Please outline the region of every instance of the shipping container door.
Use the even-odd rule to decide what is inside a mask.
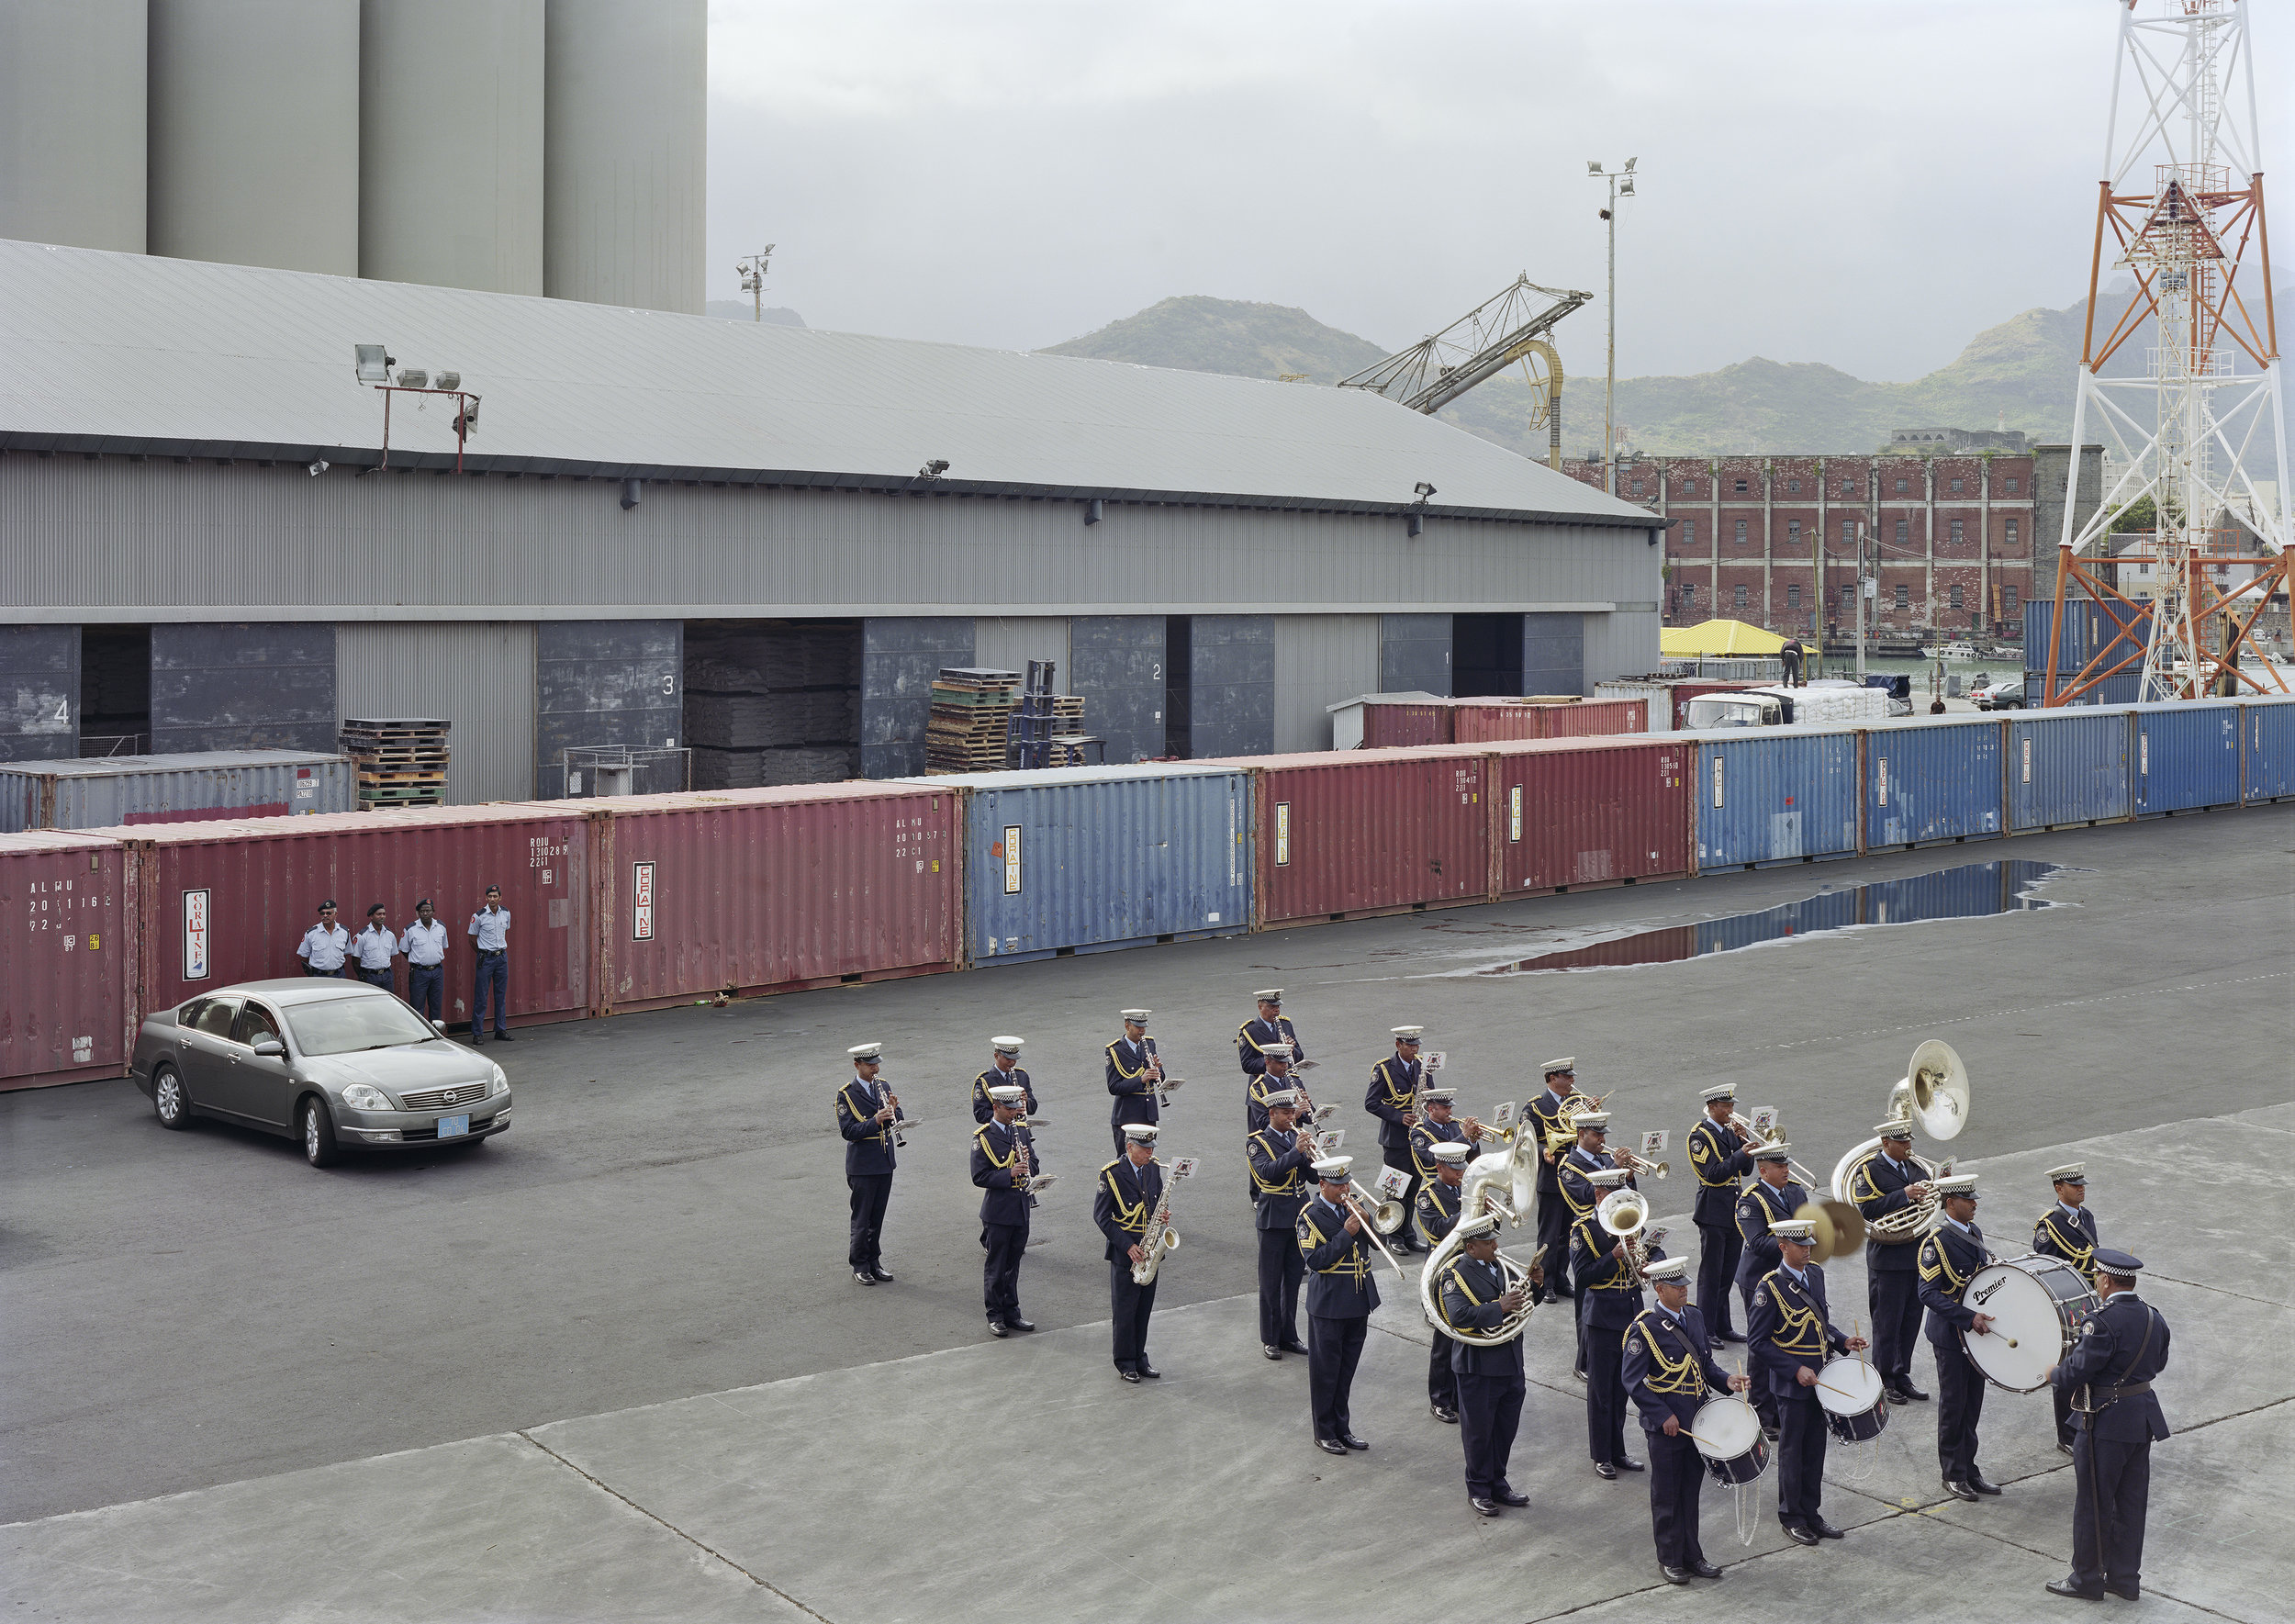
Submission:
[[[118,843],[40,831],[0,836],[0,1089],[122,1073],[129,1056],[135,1029],[129,848]]]
[[[1618,745],[1593,740],[1577,746],[1564,741],[1498,754],[1497,766],[1506,798],[1496,818],[1501,840],[1501,889],[1509,895],[1620,882],[1688,871],[1691,866],[1685,776],[1688,749],[1669,741]]]
[[[2244,704],[2243,758],[2243,801],[2259,802],[2295,796],[2295,697],[2248,700]]]
[[[2240,726],[2243,708],[2236,702],[2183,701],[2136,707],[2132,713],[2134,733],[2132,779],[2134,810],[2139,816],[2236,804],[2240,798]]]
[[[1874,727],[1864,733],[1864,839],[1867,850],[1998,836],[2004,833],[2001,746],[2004,723],[1997,720],[1976,722]]]
[[[2010,723],[2009,801],[2011,828],[2022,831],[2125,819],[2131,812],[2129,757],[2130,719],[2125,708],[2093,707],[2013,716]]]

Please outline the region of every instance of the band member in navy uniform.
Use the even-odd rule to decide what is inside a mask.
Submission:
[[[1778,1445],[1779,1518],[1787,1535],[1804,1546],[1843,1534],[1821,1517],[1822,1474],[1829,1428],[1816,1394],[1817,1373],[1829,1356],[1866,1348],[1865,1338],[1845,1337],[1830,1321],[1822,1268],[1811,1261],[1813,1221],[1786,1218],[1769,1226],[1781,1262],[1759,1281],[1750,1309],[1747,1338],[1754,1360],[1762,1366],[1781,1419]]]
[[[1256,1209],[1259,1327],[1264,1357],[1279,1361],[1284,1351],[1305,1353],[1311,1350],[1297,1338],[1297,1306],[1305,1267],[1296,1231],[1299,1210],[1309,1195],[1309,1170],[1316,1155],[1311,1136],[1295,1128],[1298,1095],[1287,1088],[1268,1094],[1269,1124],[1247,1137],[1247,1148]]]
[[[1956,1173],[1934,1181],[1942,1201],[1942,1221],[1919,1246],[1919,1297],[1927,1309],[1926,1333],[1938,1371],[1938,1451],[1944,1487],[1956,1497],[1968,1501],[2003,1492],[1985,1479],[1976,1463],[1986,1380],[1964,1349],[1958,1333],[1990,1334],[1991,1316],[1965,1305],[1963,1297],[1971,1276],[1993,1260],[1975,1222],[1977,1200],[1975,1173]]]
[[[1573,1235],[1577,1226],[1592,1218],[1601,1193],[1591,1181],[1593,1173],[1618,1168],[1617,1159],[1606,1148],[1607,1112],[1582,1111],[1574,1116],[1577,1144],[1556,1159],[1555,1167],[1557,1182]],[[1584,1316],[1580,1313],[1573,1375],[1585,1380],[1588,1368],[1584,1335]],[[1582,1299],[1585,1289],[1579,1269],[1582,1259],[1574,1244],[1565,1240],[1570,1272]]]
[[[1440,1140],[1427,1147],[1431,1171],[1413,1206],[1412,1225],[1421,1247],[1430,1252],[1455,1226],[1461,1216],[1463,1170],[1472,1152],[1463,1141]],[[1454,1343],[1439,1326],[1433,1327],[1428,1369],[1429,1409],[1436,1419],[1446,1424],[1457,1424],[1460,1417],[1459,1390],[1451,1355]]]
[[[1239,1025],[1236,1041],[1238,1058],[1248,1084],[1266,1070],[1266,1046],[1278,1043],[1290,1045],[1290,1058],[1294,1067],[1308,1058],[1293,1022],[1281,1014],[1282,989],[1265,989],[1255,993],[1259,1014]]]
[[[1792,1216],[1809,1200],[1806,1190],[1792,1179],[1786,1141],[1753,1148],[1756,1180],[1740,1197],[1735,1213],[1742,1247],[1736,1280],[1750,1324],[1755,1293],[1761,1280],[1782,1261],[1779,1245],[1773,1233],[1774,1223]],[[1779,1411],[1769,1383],[1755,1383],[1750,1394],[1766,1435],[1774,1441],[1780,1438]]]
[[[1024,1114],[1034,1114],[1038,1108],[1029,1073],[1016,1063],[1025,1039],[1012,1036],[998,1036],[992,1039],[992,1064],[974,1079],[971,1091],[971,1107],[976,1123],[987,1123],[993,1114],[990,1090],[1001,1085],[1019,1086],[1024,1092]]]
[[[2086,1184],[2083,1162],[2054,1168],[2047,1174],[2054,1192],[2055,1203],[2037,1222],[2032,1245],[2035,1254],[2057,1258],[2072,1265],[2094,1288],[2097,1273],[2094,1259],[2099,1238],[2097,1220],[2085,1205]],[[2060,1386],[2052,1390],[2059,1451],[2073,1454],[2077,1433],[2071,1422],[2067,1390]]]
[[[1411,1131],[1419,1120],[1414,1101],[1423,1080],[1423,1062],[1419,1057],[1422,1026],[1398,1026],[1391,1029],[1395,1052],[1372,1068],[1364,1100],[1364,1108],[1379,1119],[1379,1138],[1384,1164],[1403,1173],[1409,1182],[1400,1197],[1406,1204],[1414,1202],[1420,1179],[1411,1149]],[[1393,1244],[1403,1249],[1417,1249],[1406,1232],[1398,1232]]]
[[[1133,1123],[1119,1129],[1125,1146],[1118,1159],[1102,1167],[1095,1193],[1093,1221],[1105,1236],[1112,1305],[1114,1363],[1120,1379],[1132,1383],[1161,1374],[1147,1359],[1147,1339],[1158,1282],[1140,1285],[1133,1279],[1133,1266],[1144,1258],[1140,1244],[1163,1193],[1163,1171],[1153,1154],[1159,1129],[1154,1125]]]
[[[976,1129],[970,1154],[970,1182],[983,1191],[980,1212],[984,1252],[984,1301],[990,1332],[1001,1339],[1012,1332],[1032,1332],[1036,1327],[1019,1313],[1018,1277],[1029,1238],[1030,1212],[1036,1200],[1027,1190],[1031,1178],[1044,1170],[1036,1159],[1031,1131],[1017,1121],[1028,1103],[1024,1084],[995,1084],[989,1090],[992,1119]]]
[[[1435,1175],[1435,1163],[1429,1152],[1436,1143],[1453,1142],[1473,1147],[1480,1139],[1483,1126],[1472,1115],[1460,1122],[1454,1115],[1455,1089],[1448,1087],[1425,1087],[1420,1090],[1421,1111],[1418,1121],[1408,1131],[1413,1170],[1418,1182],[1413,1195],[1423,1191]]]
[[[1497,1517],[1502,1506],[1525,1506],[1530,1502],[1507,1482],[1508,1462],[1527,1390],[1519,1331],[1495,1346],[1450,1339],[1452,1367],[1458,1383],[1466,1484],[1472,1508],[1483,1517]],[[1491,1332],[1521,1310],[1526,1294],[1521,1288],[1508,1289],[1497,1260],[1496,1215],[1485,1214],[1460,1221],[1465,1238],[1461,1254],[1450,1260],[1439,1285],[1442,1318],[1455,1329]]]
[[[2046,1585],[2048,1592],[2097,1600],[2107,1591],[2131,1601],[2140,1599],[2151,1444],[2170,1435],[2151,1383],[2168,1362],[2170,1335],[2165,1318],[2136,1295],[2141,1260],[2124,1251],[2099,1248],[2093,1258],[2101,1305],[2088,1316],[2070,1353],[2048,1373],[2055,1391],[2071,1394],[2079,1427],[2074,1454],[2077,1489],[2073,1518],[2073,1567],[2068,1578]]]
[[[1368,1316],[1380,1302],[1378,1284],[1371,1272],[1372,1242],[1365,1217],[1349,1203],[1350,1157],[1338,1156],[1312,1163],[1320,1189],[1300,1212],[1297,1234],[1309,1274],[1308,1290],[1311,1408],[1316,1446],[1332,1455],[1370,1447],[1352,1432],[1349,1407],[1351,1383],[1367,1334]]]
[[[896,1166],[897,1124],[905,1120],[897,1097],[879,1080],[882,1043],[869,1042],[848,1048],[856,1076],[838,1093],[834,1103],[837,1126],[845,1144],[845,1170],[850,1203],[848,1262],[856,1280],[867,1286],[894,1279],[881,1265],[881,1233]]]
[[[1556,1163],[1570,1148],[1574,1137],[1562,1115],[1562,1106],[1574,1086],[1574,1058],[1549,1060],[1544,1067],[1545,1092],[1527,1103],[1526,1114],[1536,1121],[1539,1163],[1537,1178],[1538,1238],[1540,1256],[1550,1263],[1542,1296],[1565,1299],[1571,1297],[1567,1239],[1571,1220],[1557,1181]],[[1556,1135],[1563,1141],[1555,1146]]]
[[[1868,1305],[1873,1315],[1875,1359],[1887,1401],[1898,1405],[1929,1397],[1913,1383],[1910,1366],[1920,1329],[1921,1310],[1917,1265],[1920,1245],[1910,1242],[1886,1243],[1868,1233],[1865,1252],[1868,1278]],[[1931,1193],[1928,1175],[1912,1159],[1912,1127],[1909,1121],[1893,1120],[1875,1128],[1882,1144],[1855,1166],[1849,1178],[1849,1195],[1867,1225],[1920,1203]]]
[[[1624,1428],[1627,1396],[1622,1379],[1623,1337],[1644,1305],[1640,1281],[1623,1238],[1611,1235],[1592,1210],[1571,1229],[1573,1271],[1578,1284],[1581,1355],[1585,1377],[1589,1453],[1597,1475],[1615,1482],[1620,1471],[1640,1472],[1645,1464],[1625,1453]],[[1631,1182],[1624,1169],[1607,1168],[1586,1175],[1600,1195]],[[1648,1258],[1662,1258],[1662,1249],[1651,1247]]]
[[[1125,1127],[1132,1124],[1154,1126],[1159,1122],[1159,1106],[1155,1086],[1164,1076],[1155,1040],[1147,1034],[1147,1023],[1151,1012],[1143,1008],[1123,1010],[1124,1035],[1106,1047],[1105,1084],[1114,1100],[1110,1118],[1116,1153],[1120,1159],[1125,1150]]]
[[[1721,1579],[1724,1572],[1706,1559],[1699,1538],[1699,1496],[1706,1471],[1690,1429],[1700,1406],[1720,1391],[1741,1391],[1750,1383],[1747,1376],[1728,1374],[1712,1360],[1712,1339],[1697,1307],[1688,1305],[1689,1261],[1682,1257],[1654,1262],[1645,1271],[1657,1304],[1637,1315],[1624,1339],[1622,1378],[1628,1395],[1636,1406],[1650,1457],[1651,1518],[1658,1559],[1667,1582],[1684,1585],[1692,1577]]]
[[[1259,1054],[1262,1070],[1247,1081],[1247,1132],[1257,1132],[1268,1125],[1267,1095],[1277,1091],[1294,1092],[1297,1114],[1293,1126],[1304,1125],[1308,1106],[1306,1092],[1294,1073],[1289,1046],[1271,1041]]]
[[[1735,1112],[1733,1086],[1722,1083],[1701,1091],[1706,1115],[1689,1133],[1685,1148],[1699,1188],[1692,1216],[1700,1237],[1696,1300],[1702,1321],[1718,1341],[1742,1341],[1733,1328],[1729,1295],[1742,1249],[1734,1210],[1745,1177],[1753,1170],[1752,1158],[1742,1135],[1727,1124]]]

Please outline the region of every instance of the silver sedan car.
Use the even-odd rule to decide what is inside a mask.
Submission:
[[[452,1041],[386,989],[348,980],[301,978],[247,982],[201,995],[144,1020],[132,1060],[132,1073],[163,1126],[179,1130],[195,1115],[213,1116],[297,1139],[313,1167],[328,1166],[346,1148],[401,1150],[476,1142],[507,1129],[511,1118],[510,1089],[501,1067]]]

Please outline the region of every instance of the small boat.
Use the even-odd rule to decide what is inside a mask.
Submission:
[[[1972,663],[1980,657],[1973,644],[1956,641],[1921,649],[1921,657],[1954,663]]]

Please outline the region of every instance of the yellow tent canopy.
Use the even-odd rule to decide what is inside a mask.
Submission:
[[[1774,655],[1783,648],[1786,639],[1736,620],[1713,619],[1693,627],[1661,630],[1661,654],[1671,656]]]

